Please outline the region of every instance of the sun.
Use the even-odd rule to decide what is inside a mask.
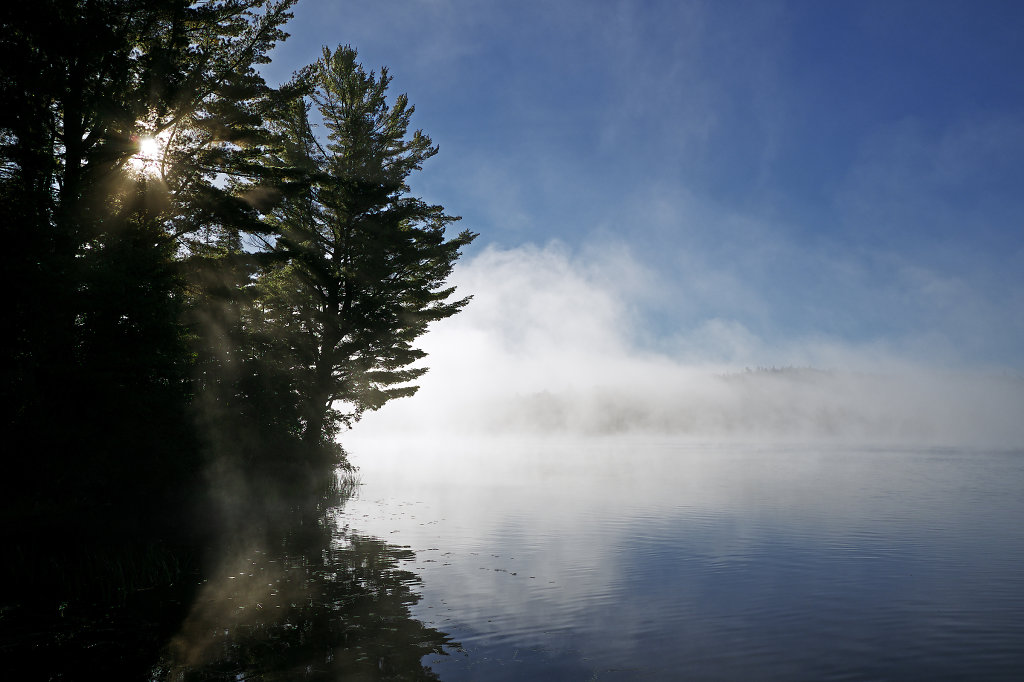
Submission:
[[[129,160],[129,165],[136,173],[148,175],[162,175],[162,168],[166,146],[169,134],[165,132],[155,136],[149,135],[132,135],[132,141],[137,145],[138,150]]]
[[[145,158],[154,158],[160,153],[160,145],[157,139],[153,137],[145,137],[140,140],[139,145],[140,149],[139,156]]]

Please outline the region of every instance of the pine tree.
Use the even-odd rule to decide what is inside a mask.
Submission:
[[[461,250],[477,236],[468,230],[448,239],[445,228],[460,219],[409,194],[408,177],[439,150],[422,131],[408,131],[414,108],[402,94],[389,105],[386,92],[391,79],[385,68],[377,75],[360,67],[355,49],[345,46],[332,51],[325,48],[321,59],[299,75],[309,89],[309,101],[294,105],[278,124],[287,141],[281,164],[293,168],[305,168],[306,189],[284,200],[270,219],[280,236],[273,248],[288,259],[264,270],[259,284],[262,294],[262,325],[286,347],[278,350],[295,380],[294,393],[301,415],[303,440],[310,446],[329,442],[337,429],[394,398],[411,395],[418,388],[412,383],[427,370],[412,364],[426,355],[412,345],[431,323],[457,313],[470,299],[449,300],[455,289],[446,283]],[[327,131],[323,144],[313,132],[308,116],[314,105]]]
[[[292,0],[210,0],[40,0],[29,3],[6,3],[0,11],[0,89],[5,106],[0,109],[0,199],[4,244],[14,254],[12,266],[4,269],[5,291],[15,292],[7,318],[8,368],[3,395],[14,407],[4,414],[15,447],[8,448],[7,503],[48,490],[50,504],[105,505],[138,501],[158,506],[164,494],[174,495],[197,465],[189,419],[194,355],[189,342],[199,331],[186,325],[183,313],[207,300],[206,282],[195,277],[211,243],[266,226],[258,219],[262,202],[252,200],[255,185],[273,185],[275,170],[261,165],[269,143],[261,117],[289,95],[269,90],[255,69],[283,33]],[[246,178],[245,196],[221,185],[223,177]],[[139,149],[147,138],[159,140],[156,151],[142,159]]]

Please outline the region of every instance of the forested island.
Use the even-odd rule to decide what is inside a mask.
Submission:
[[[322,60],[298,70],[290,82],[272,87],[257,70],[285,33],[294,0],[47,0],[6,5],[1,11],[0,201],[7,258],[3,271],[6,309],[4,404],[3,542],[12,555],[5,582],[62,609],[76,599],[176,579],[214,534],[314,499],[348,463],[336,436],[365,412],[414,392],[423,353],[413,345],[429,324],[458,312],[467,302],[446,282],[455,261],[476,234],[449,229],[458,218],[410,194],[407,179],[438,151],[428,136],[410,126],[414,108],[403,94],[389,98],[387,69],[365,70],[352,47],[324,48]]]

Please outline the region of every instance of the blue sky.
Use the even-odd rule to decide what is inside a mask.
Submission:
[[[527,287],[562,267],[571,281],[592,287],[599,301],[578,300],[585,309],[611,297],[623,343],[634,349],[737,365],[842,364],[841,357],[896,357],[922,364],[1021,372],[1024,364],[1024,5],[1016,2],[684,2],[399,0],[338,2],[299,0],[290,33],[265,72],[272,83],[318,57],[321,45],[352,44],[367,68],[389,67],[393,93],[406,92],[417,108],[414,120],[442,149],[413,182],[414,191],[464,217],[463,226],[482,234],[466,255],[466,265],[516,261]],[[485,302],[489,292],[470,290]]]

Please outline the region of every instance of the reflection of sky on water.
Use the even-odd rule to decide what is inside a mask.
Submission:
[[[700,678],[875,676],[931,677],[1001,676],[1024,666],[1024,573],[1017,567],[1024,556],[1023,503],[1017,494],[1024,477],[1024,457],[1014,454],[925,451],[708,450],[674,447],[663,441],[544,445],[522,441],[514,445],[475,445],[478,458],[434,452],[410,444],[392,446],[364,443],[354,448],[366,485],[344,512],[351,526],[415,549],[424,598],[414,614],[458,639],[470,655],[436,662],[443,679],[518,679],[526,675],[557,680],[556,663],[572,679],[598,672],[602,678],[672,678],[680,672]]]

